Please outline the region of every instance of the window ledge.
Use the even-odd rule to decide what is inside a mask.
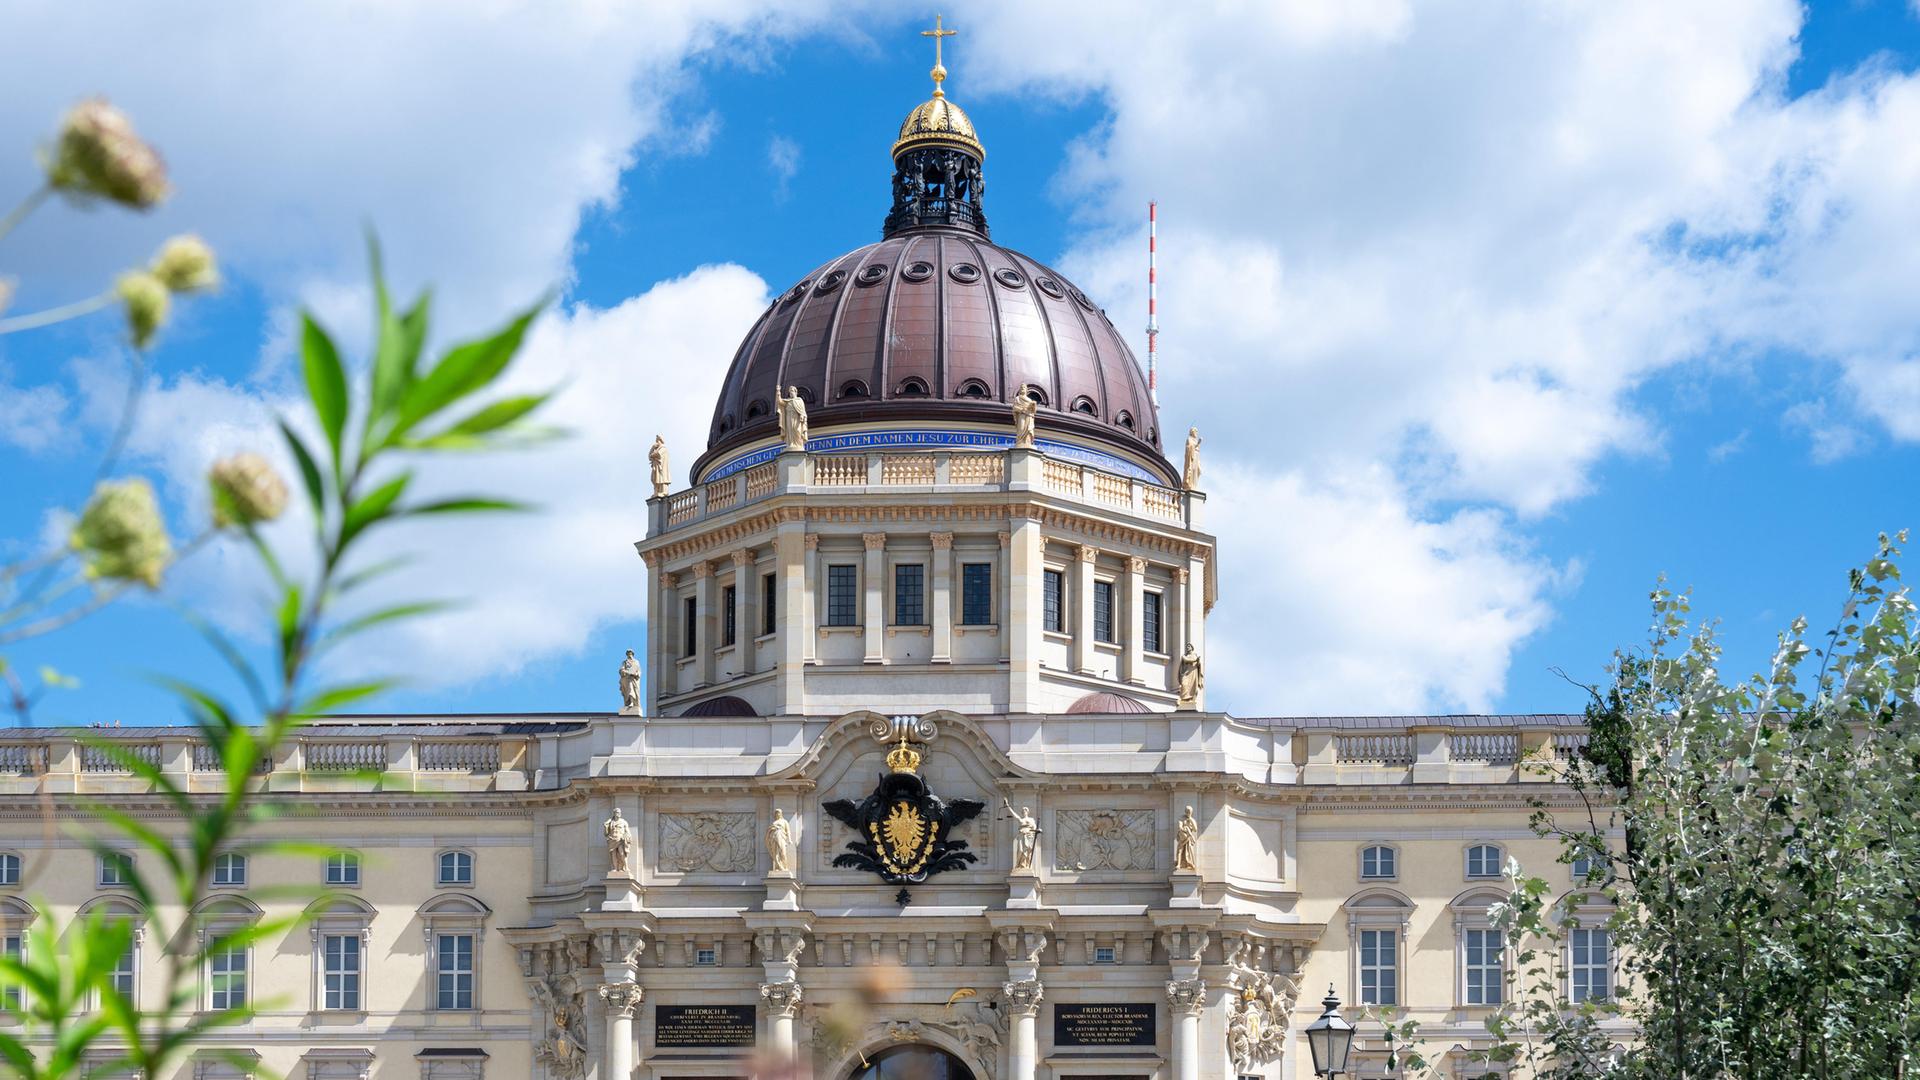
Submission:
[[[1143,649],[1142,655],[1144,659],[1162,661],[1171,661],[1172,657],[1171,654],[1147,649]]]
[[[1073,638],[1071,634],[1061,631],[1054,631],[1050,630],[1042,632],[1045,639],[1063,644],[1071,644]]]
[[[857,634],[864,633],[864,626],[856,624],[857,625],[824,625],[817,628],[820,636],[828,636],[840,634]]]
[[[904,633],[916,636],[928,636],[931,632],[931,627],[925,624],[899,624],[888,626],[887,631],[888,637]]]
[[[699,658],[696,656],[683,656],[676,659],[676,667],[684,668],[694,663]]]
[[[1107,653],[1118,655],[1123,651],[1124,647],[1120,642],[1108,642],[1096,640],[1093,643],[1094,649],[1099,652]]]
[[[768,643],[777,638],[777,631],[763,634],[753,639],[756,646]]]
[[[963,624],[955,627],[954,633],[961,635],[972,633],[984,633],[990,636],[997,635],[999,631],[999,624]]]

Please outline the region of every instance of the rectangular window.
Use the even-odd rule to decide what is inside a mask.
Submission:
[[[111,973],[110,984],[113,990],[122,998],[131,1004],[135,999],[137,962],[136,943],[130,942],[122,954]]]
[[[21,933],[10,933],[0,939],[0,951],[7,957],[17,962],[25,959],[25,935]],[[17,1011],[22,1007],[22,988],[17,985],[10,985],[0,990],[0,1010]]]
[[[1470,878],[1491,878],[1500,877],[1502,873],[1501,849],[1497,845],[1484,844],[1471,846],[1467,851],[1466,866],[1466,876]]]
[[[850,564],[828,566],[827,626],[857,626],[857,567]]]
[[[990,625],[993,621],[992,569],[991,563],[969,563],[962,566],[962,625]]]
[[[1064,633],[1063,602],[1064,576],[1062,572],[1049,569],[1043,572],[1044,590],[1044,630],[1059,633]]]
[[[20,884],[21,864],[21,856],[11,853],[0,853],[0,886],[16,886]]]
[[[1158,592],[1147,591],[1142,593],[1142,649],[1150,653],[1164,653],[1164,637],[1163,595]]]
[[[246,858],[242,854],[226,853],[216,856],[210,883],[217,886],[244,886],[246,882]]]
[[[329,1010],[359,1011],[361,1004],[361,937],[356,934],[327,935],[322,938],[323,950],[323,1008]]]
[[[1571,931],[1570,946],[1571,1000],[1575,1003],[1607,1000],[1611,995],[1611,953],[1609,931],[1601,928],[1575,928]]]
[[[442,934],[437,936],[437,1008],[441,1010],[467,1010],[473,1008],[474,966],[474,936],[470,934]]]
[[[1094,962],[1100,964],[1112,964],[1117,962],[1115,948],[1111,946],[1095,946]]]
[[[473,881],[473,859],[469,853],[457,851],[441,852],[438,863],[438,882],[442,885],[471,885]]]
[[[697,650],[697,597],[688,597],[683,599],[681,628],[682,634],[682,657],[693,657]]]
[[[907,626],[924,625],[924,566],[920,564],[901,564],[894,567],[894,621],[896,625]]]
[[[131,856],[123,853],[102,854],[98,860],[98,884],[103,887],[124,886],[130,882],[132,875],[132,865]]]
[[[717,966],[717,951],[713,948],[697,948],[696,953],[696,966]]]
[[[1393,879],[1396,875],[1396,851],[1390,847],[1376,845],[1363,849],[1361,863],[1361,877],[1367,879]]]
[[[737,604],[738,590],[736,585],[728,585],[723,588],[723,626],[722,645],[729,646],[736,644],[737,626]]]
[[[1503,987],[1503,940],[1499,931],[1492,929],[1466,929],[1464,933],[1463,952],[1465,1002],[1470,1005],[1498,1005],[1502,1003]]]
[[[1111,643],[1115,640],[1113,625],[1113,583],[1108,581],[1094,581],[1093,612],[1095,639],[1100,642]]]
[[[209,965],[210,1008],[216,1011],[241,1007],[246,1004],[248,955],[245,945],[219,949],[210,956]]]
[[[776,627],[776,587],[776,574],[768,573],[762,577],[762,594],[761,631],[763,635],[774,634]]]
[[[1359,933],[1359,1005],[1397,1005],[1397,931],[1389,929],[1361,929]]]
[[[325,883],[332,886],[358,886],[360,882],[360,861],[357,855],[350,853],[336,853],[328,857],[326,866]]]

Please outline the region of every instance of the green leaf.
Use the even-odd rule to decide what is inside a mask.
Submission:
[[[551,393],[510,396],[484,406],[456,423],[438,435],[428,437],[429,441],[461,436],[475,437],[502,429],[534,411],[550,400]]]
[[[355,537],[385,517],[412,479],[411,470],[399,474],[355,501],[345,511],[337,544],[336,551],[343,552]]]
[[[278,425],[295,460],[312,509],[317,521],[323,520],[324,494],[325,490],[320,471],[315,460],[302,441],[285,421],[281,420]]]
[[[403,507],[402,513],[411,516],[418,516],[453,513],[488,512],[525,512],[535,509],[531,504],[510,500],[479,497],[457,497]]]
[[[400,439],[418,423],[434,415],[457,400],[483,389],[497,378],[520,348],[527,328],[548,302],[544,297],[538,304],[522,313],[495,335],[454,347],[417,383],[408,389],[388,440]]]
[[[298,715],[310,717],[324,714],[348,704],[367,699],[398,685],[398,680],[382,679],[353,684],[343,684],[316,691],[298,704],[294,711]]]
[[[340,467],[343,434],[348,410],[348,392],[345,372],[334,343],[309,314],[303,313],[302,349],[303,365],[309,396],[330,446],[333,465],[337,475]]]
[[[442,612],[460,605],[450,601],[420,601],[394,605],[354,617],[331,629],[326,635],[328,644],[335,644],[346,638],[392,621]]]

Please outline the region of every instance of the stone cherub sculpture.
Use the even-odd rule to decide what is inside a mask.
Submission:
[[[1185,444],[1185,455],[1183,473],[1183,486],[1189,490],[1198,490],[1201,474],[1201,470],[1199,450],[1202,440],[1197,431],[1197,427],[1190,427]]]
[[[808,438],[808,418],[806,405],[795,386],[788,386],[784,397],[776,386],[776,396],[781,432],[786,449],[790,451],[805,451]]]
[[[1197,707],[1200,692],[1204,687],[1204,671],[1203,662],[1192,642],[1188,642],[1178,664],[1177,679],[1177,708],[1192,710]]]
[[[791,827],[782,810],[775,807],[772,820],[766,831],[765,841],[769,857],[769,870],[775,873],[791,873],[794,869],[795,852]]]
[[[1038,401],[1031,395],[1029,385],[1023,384],[1012,402],[1012,408],[1015,432],[1014,448],[1032,449],[1034,446]]]
[[[663,436],[657,434],[649,451],[650,473],[653,495],[657,498],[667,496],[672,482],[668,451]]]
[[[1003,802],[1008,814],[1017,824],[1017,833],[1014,844],[1012,869],[1016,872],[1035,872],[1038,840],[1041,829],[1030,808],[1023,806],[1018,812],[1014,811],[1009,801],[1003,798]]]
[[[632,876],[632,850],[633,834],[630,825],[624,818],[621,810],[617,807],[613,810],[611,818],[604,823],[603,830],[608,845],[609,863],[609,876]]]
[[[1199,829],[1192,806],[1186,806],[1184,817],[1177,823],[1174,854],[1174,871],[1178,873],[1197,873],[1197,844]]]
[[[640,684],[642,670],[633,650],[628,649],[619,670],[619,684],[624,709],[638,709],[640,702]]]

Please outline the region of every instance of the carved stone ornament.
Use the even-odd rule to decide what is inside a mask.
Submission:
[[[790,979],[781,981],[761,984],[760,989],[760,996],[766,1003],[769,1014],[782,1017],[793,1017],[801,1005],[803,992],[799,982]]]
[[[629,824],[624,818],[621,810],[616,807],[612,813],[612,817],[604,823],[603,830],[607,843],[609,855],[609,876],[632,876],[633,833]]]
[[[753,871],[757,865],[756,816],[753,812],[707,812],[680,814],[660,814],[660,865],[665,871],[683,873],[745,873]]]
[[[548,1077],[554,1080],[574,1080],[585,1075],[589,1059],[585,1011],[585,992],[577,975],[590,959],[590,944],[583,936],[545,947],[536,955],[530,950],[523,950],[523,968],[529,976],[528,985],[530,995],[540,1006],[544,1025],[533,1049],[534,1059],[544,1065]]]
[[[623,708],[634,709],[639,707],[640,687],[642,669],[632,649],[628,649],[619,669],[619,684]]]
[[[1055,869],[1063,871],[1118,870],[1152,870],[1157,864],[1155,816],[1151,809],[1104,809],[1100,810],[1059,810],[1054,818],[1059,832],[1055,845]]]
[[[633,982],[621,982],[602,985],[598,991],[611,1016],[630,1017],[643,998],[643,989]]]
[[[649,451],[650,477],[654,498],[666,496],[671,488],[671,472],[668,452],[663,436],[657,435]]]
[[[1175,1014],[1198,1015],[1204,1010],[1206,987],[1204,980],[1198,977],[1183,979],[1175,979],[1167,981],[1166,988],[1170,1007]]]
[[[937,739],[938,729],[934,721],[928,718],[905,715],[889,717],[875,717],[868,727],[869,735],[877,742],[887,745],[895,744],[904,741],[915,743],[929,743]]]
[[[932,874],[964,867],[978,860],[965,841],[949,839],[949,831],[985,810],[984,802],[957,798],[950,803],[935,795],[917,772],[923,755],[904,737],[886,757],[890,771],[881,775],[873,792],[856,805],[850,798],[823,802],[824,811],[853,830],[855,837],[831,865],[874,873],[890,884],[922,883]]]
[[[1013,1016],[1030,1017],[1037,1015],[1044,996],[1043,985],[1036,979],[1013,980],[1003,984],[1003,994],[1009,1014]]]
[[[789,873],[794,870],[795,850],[791,824],[786,820],[782,809],[775,807],[773,819],[766,831],[765,841],[769,857],[769,870],[774,873]]]
[[[1016,812],[1009,800],[1003,798],[1003,805],[1007,814],[1015,823],[1012,870],[1017,873],[1034,873],[1036,868],[1038,838],[1042,830],[1030,807],[1023,806]]]
[[[776,402],[778,407],[780,427],[785,449],[789,451],[805,451],[808,438],[808,414],[804,399],[800,396],[797,387],[789,386],[784,396],[776,386]]]
[[[1298,992],[1298,985],[1285,977],[1256,971],[1242,970],[1236,973],[1242,984],[1228,1005],[1231,1011],[1227,1028],[1228,1049],[1235,1063],[1245,1070],[1276,1060],[1288,1043],[1290,1017]]]
[[[1174,870],[1178,873],[1197,873],[1197,848],[1199,829],[1192,806],[1186,806],[1183,817],[1176,827],[1174,862]]]

